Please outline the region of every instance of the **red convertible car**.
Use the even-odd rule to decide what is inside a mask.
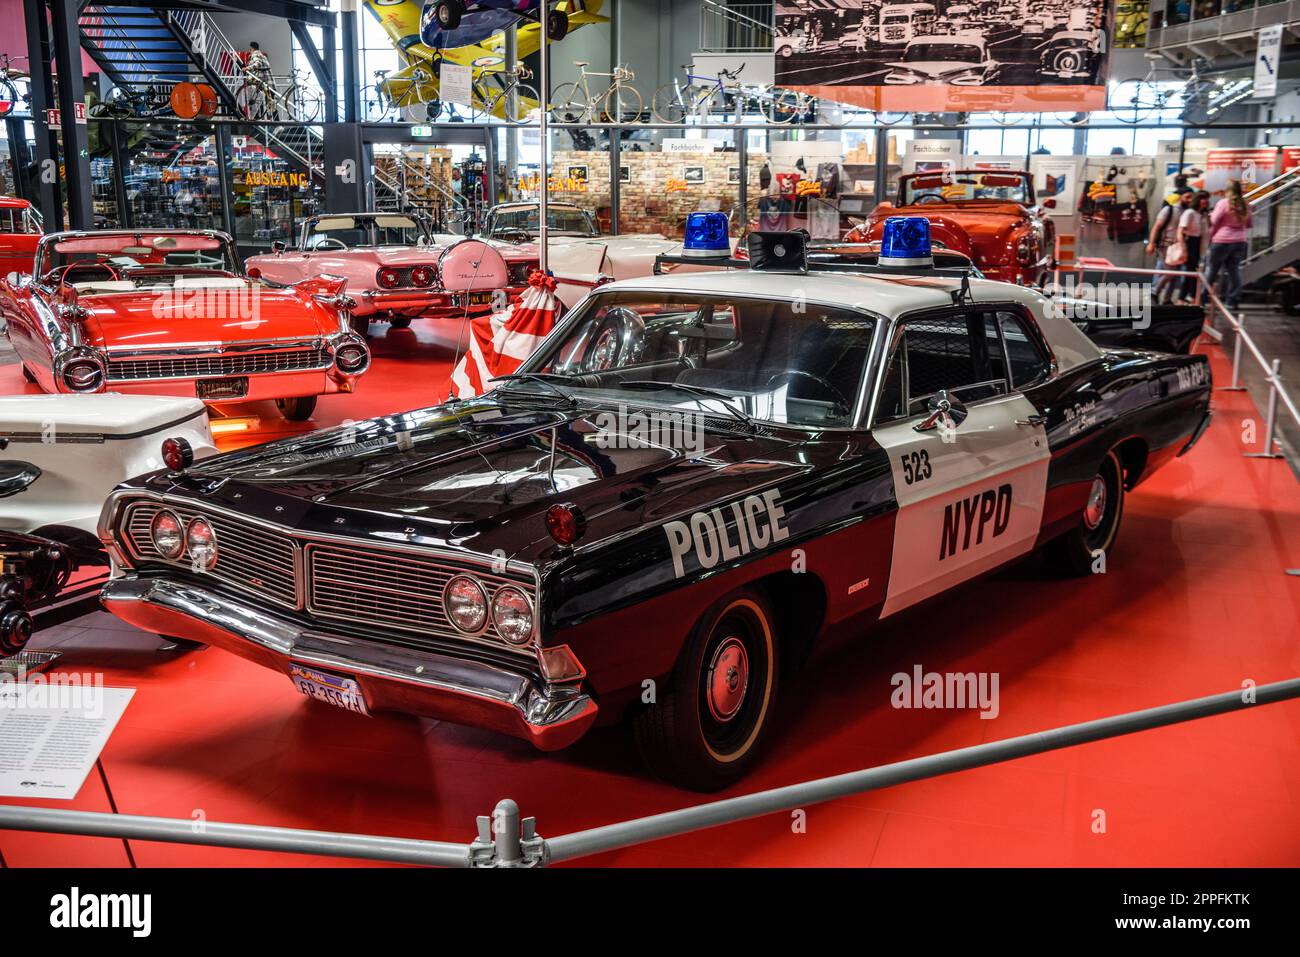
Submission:
[[[155,395],[195,396],[210,403],[274,399],[283,415],[294,422],[310,418],[320,394],[351,391],[371,360],[365,341],[351,329],[343,279],[314,279],[278,289],[241,274],[229,235],[212,231],[158,230],[109,230],[47,234],[37,244],[32,275],[0,280],[0,311],[26,378],[48,393],[116,392]]]
[[[922,216],[929,220],[933,240],[970,257],[985,277],[1039,287],[1049,278],[1054,265],[1055,227],[1045,213],[1055,202],[1049,199],[1042,208],[1036,203],[1031,175],[1027,172],[979,170],[938,170],[911,174],[900,177],[897,203],[881,203],[866,222],[850,231],[845,238],[849,243],[880,240],[886,218],[899,215]]]
[[[406,328],[415,317],[456,317],[503,308],[509,296],[522,294],[532,270],[537,268],[539,258],[534,250],[499,250],[481,241],[452,236],[435,236],[404,214],[367,212],[363,213],[329,213],[309,218],[303,223],[297,248],[276,244],[272,253],[246,259],[249,274],[279,283],[293,283],[310,277],[335,276],[347,279],[354,328],[364,336],[371,321],[387,320],[395,328]]]
[[[42,227],[39,215],[28,201],[9,197],[0,197],[0,277],[14,272],[25,273],[31,270],[35,249],[42,232]]]

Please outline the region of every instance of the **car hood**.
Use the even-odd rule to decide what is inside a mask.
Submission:
[[[340,327],[335,314],[312,300],[306,291],[272,289],[261,284],[245,283],[238,288],[215,290],[196,289],[164,296],[154,292],[115,293],[80,297],[77,301],[83,310],[82,326],[87,344],[116,348],[145,348],[194,343],[231,342],[287,338],[313,338],[338,332]]]
[[[381,541],[408,540],[532,560],[553,548],[543,521],[548,507],[562,503],[577,505],[588,523],[584,543],[624,535],[715,504],[733,500],[810,467],[794,455],[797,433],[751,432],[713,418],[687,451],[671,448],[671,443],[639,441],[635,420],[611,408],[555,409],[549,399],[499,400],[492,397],[375,419],[349,427],[332,429],[206,460],[192,474],[198,482],[217,481],[222,499],[240,489],[240,508],[279,502],[278,516],[298,515],[297,528],[308,531],[352,531]]]

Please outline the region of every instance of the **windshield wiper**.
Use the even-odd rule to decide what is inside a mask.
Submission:
[[[722,390],[691,384],[650,380],[629,380],[617,382],[619,388],[647,391],[660,391],[668,389],[674,389],[703,398],[720,400],[727,412],[751,429],[755,428],[755,423],[752,417],[737,405],[733,404],[737,400],[735,396]]]
[[[577,405],[577,399],[573,394],[561,388],[551,380],[556,379],[567,381],[572,376],[558,373],[524,372],[492,377],[489,382],[530,381],[539,382],[549,388],[571,405]]]

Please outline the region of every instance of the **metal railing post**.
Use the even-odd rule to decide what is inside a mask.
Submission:
[[[1219,387],[1217,391],[1245,391],[1245,387],[1240,384],[1240,367],[1245,317],[1244,313],[1238,315],[1234,323],[1232,315],[1225,312],[1235,332],[1234,338],[1231,385],[1224,387]]]
[[[498,802],[491,817],[481,816],[477,818],[477,837],[469,846],[471,867],[531,868],[545,865],[549,859],[546,844],[536,833],[535,817],[521,818],[517,803],[509,798]]]
[[[1271,371],[1268,377],[1270,388],[1266,416],[1266,433],[1263,451],[1254,453],[1246,453],[1246,457],[1269,458],[1283,458],[1282,452],[1274,450],[1276,442],[1276,423],[1278,407],[1280,383],[1280,359],[1275,358],[1272,362]]]

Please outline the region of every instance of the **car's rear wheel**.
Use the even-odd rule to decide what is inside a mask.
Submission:
[[[283,417],[290,421],[307,421],[315,411],[318,396],[305,396],[275,400],[277,407]]]
[[[22,376],[24,380],[29,383],[36,383],[36,378],[27,367],[24,363],[21,367]]]
[[[1116,452],[1112,449],[1103,460],[1091,484],[1087,500],[1076,527],[1066,534],[1052,541],[1046,550],[1049,561],[1060,573],[1076,576],[1090,574],[1097,565],[1098,558],[1108,553],[1116,540],[1124,508],[1124,474],[1122,465]]]
[[[411,324],[413,317],[407,316],[393,316],[390,321],[390,328],[395,329],[407,329]]]
[[[743,777],[753,765],[771,722],[778,681],[779,657],[774,618],[765,599],[754,591],[741,590],[720,601],[701,617],[681,652],[667,687],[634,718],[634,733],[643,758],[654,773],[669,782],[692,790],[711,791],[726,787]]]
[[[360,316],[352,315],[349,320],[351,328],[359,335],[363,337],[367,336],[369,332],[371,320],[369,316]]]
[[[204,650],[209,646],[205,643],[177,636],[159,634],[159,639],[163,642],[159,650],[168,651],[193,651]]]

